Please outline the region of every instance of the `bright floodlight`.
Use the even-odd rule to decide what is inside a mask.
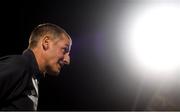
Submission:
[[[136,61],[135,61],[139,66],[145,70],[146,70],[159,73],[170,73],[174,71],[179,67],[180,67],[180,6],[178,5],[163,4],[144,9],[135,19],[132,26],[130,27],[132,28],[129,34],[129,42],[130,50]]]

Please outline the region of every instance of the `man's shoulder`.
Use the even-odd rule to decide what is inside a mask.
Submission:
[[[17,66],[22,67],[26,67],[28,63],[28,60],[26,59],[27,58],[21,55],[5,55],[7,56],[0,57],[0,65],[3,64],[4,65],[8,64],[9,65],[13,65],[17,67]]]
[[[21,55],[7,55],[0,58],[0,81],[3,82],[1,81],[11,80],[11,82],[14,81],[18,81],[23,77],[27,77],[31,76],[26,74],[29,74],[29,67],[30,69],[28,62],[26,58]]]

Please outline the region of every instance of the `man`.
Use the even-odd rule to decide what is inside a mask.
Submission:
[[[29,39],[29,44],[28,48],[24,51],[22,55],[11,55],[0,58],[0,109],[3,110],[37,110],[39,92],[38,91],[38,83],[40,78],[45,76],[46,73],[57,76],[60,72],[60,71],[64,64],[69,64],[70,62],[70,55],[69,57],[70,50],[72,43],[72,41],[69,35],[63,29],[58,26],[54,24],[48,23],[44,23],[46,24],[41,24],[36,27],[32,32]]]

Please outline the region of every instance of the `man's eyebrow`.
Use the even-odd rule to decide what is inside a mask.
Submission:
[[[69,47],[71,45],[68,44],[66,44],[64,45]]]

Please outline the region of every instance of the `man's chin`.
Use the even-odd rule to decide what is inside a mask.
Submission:
[[[54,76],[59,76],[60,72],[60,70],[56,71],[49,71],[48,74]]]

